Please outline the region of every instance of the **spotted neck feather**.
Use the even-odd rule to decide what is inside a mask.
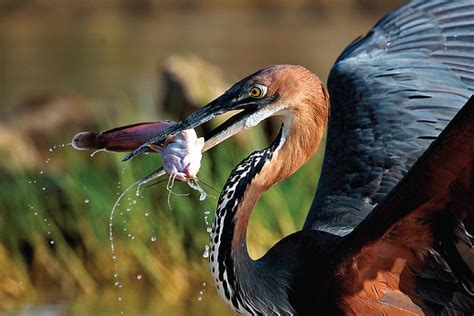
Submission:
[[[253,315],[270,314],[294,314],[288,298],[291,273],[284,263],[270,266],[262,259],[254,261],[248,255],[246,239],[247,227],[251,212],[261,195],[276,183],[290,176],[310,158],[319,146],[327,119],[328,101],[327,94],[320,98],[308,97],[299,100],[299,106],[295,107],[289,106],[287,110],[282,111],[283,123],[278,135],[269,147],[251,154],[235,167],[228,179],[220,196],[212,227],[210,242],[210,268],[217,290],[230,307],[243,314]]]
[[[249,257],[244,232],[243,237],[239,237],[239,224],[242,220],[241,216],[250,216],[241,213],[244,197],[249,185],[252,181],[262,170],[265,164],[270,161],[285,141],[282,128],[276,139],[269,147],[251,154],[233,169],[220,196],[212,227],[211,236],[210,269],[219,293],[230,307],[241,313],[254,315],[263,313],[267,314],[277,310],[292,312],[291,307],[271,306],[271,301],[266,302],[262,296],[259,300],[250,299],[261,292],[254,287],[265,286],[265,280],[255,278],[261,275],[259,265]],[[285,288],[284,279],[277,279],[274,288]],[[281,302],[288,301],[284,289],[279,294]]]

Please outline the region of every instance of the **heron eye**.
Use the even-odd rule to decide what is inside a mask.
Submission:
[[[249,92],[249,96],[253,98],[261,98],[265,95],[266,91],[266,90],[264,86],[257,85],[259,86],[254,86],[250,88]]]

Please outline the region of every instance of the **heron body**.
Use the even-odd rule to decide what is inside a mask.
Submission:
[[[233,169],[219,198],[210,238],[210,269],[218,292],[235,311],[249,315],[470,315],[474,314],[474,251],[472,245],[472,234],[474,227],[474,98],[470,98],[474,91],[474,0],[414,0],[388,14],[364,37],[350,45],[336,61],[328,80],[329,94],[315,75],[301,66],[279,65],[267,67],[243,79],[218,98],[171,127],[156,132],[155,136],[128,155],[126,160],[165,142],[166,138],[186,129],[194,128],[228,111],[241,110],[205,137],[203,152],[242,130],[256,126],[269,116],[281,117],[281,130],[268,148],[252,153]],[[290,176],[308,160],[319,146],[327,122],[328,134],[322,172],[314,200],[302,230],[283,238],[261,258],[253,261],[248,254],[246,236],[250,215],[260,196],[272,186]],[[131,140],[121,148],[134,147]],[[150,125],[142,125],[146,132]]]
[[[364,245],[349,257],[349,251],[352,246],[347,237],[310,227],[287,237],[278,243],[261,259],[252,260],[247,253],[246,234],[249,217],[259,197],[273,185],[291,175],[308,160],[319,146],[328,115],[329,97],[319,79],[301,66],[278,65],[266,68],[245,79],[244,85],[252,86],[255,82],[264,83],[268,88],[267,94],[278,93],[278,100],[273,102],[266,111],[282,117],[282,126],[276,138],[269,147],[251,154],[233,170],[221,194],[212,227],[210,265],[215,284],[221,296],[238,312],[252,315],[285,314],[325,315],[381,313],[390,314],[424,313],[415,289],[416,275],[423,273],[424,260],[418,259],[428,253],[435,242],[430,221],[437,217],[433,214],[444,209],[446,202],[442,198],[450,191],[428,191],[423,198],[432,197],[441,199],[433,203],[437,206],[426,215],[413,215],[413,219],[403,219],[402,208],[393,210],[399,212],[401,223],[391,220],[387,222],[391,227],[382,222],[377,224],[387,229],[379,232],[379,239],[370,239],[370,245]],[[461,162],[451,161],[458,164],[460,169],[471,168],[474,160],[474,102],[465,107],[470,110],[465,129],[469,130],[461,151],[467,151],[467,158]],[[414,213],[424,212],[425,202],[422,198],[409,209]],[[472,294],[465,294],[467,313],[474,307]],[[474,195],[464,201],[467,212],[472,212]],[[473,190],[468,181],[460,191],[468,194]],[[464,227],[454,224],[449,229],[458,229],[461,234],[465,234]],[[413,176],[420,184],[430,186],[420,176]],[[428,170],[418,171],[425,173],[434,171],[431,165]],[[285,89],[271,86],[274,81]],[[459,292],[463,292],[463,285],[459,283]],[[375,222],[383,221],[381,215]],[[472,248],[467,252],[473,254]],[[456,176],[451,181],[456,182]]]
[[[474,1],[412,1],[384,18],[366,37],[351,45],[339,58],[330,75],[331,113],[323,171],[317,193],[303,230],[284,238],[257,261],[248,256],[246,241],[247,224],[252,210],[261,195],[273,185],[289,176],[308,160],[319,146],[330,108],[328,94],[317,77],[298,66],[272,66],[245,78],[226,93],[228,97],[257,83],[267,87],[266,96],[275,99],[266,109],[268,116],[279,115],[282,119],[282,127],[274,142],[264,150],[254,152],[233,170],[221,194],[212,228],[210,265],[213,278],[220,295],[238,312],[251,315],[284,314],[316,315],[357,314],[450,314],[471,315],[474,311],[473,274],[474,268],[474,250],[462,220],[471,228],[474,209],[474,187],[469,183],[474,175],[473,103],[466,105],[468,117],[463,128],[469,130],[457,139],[451,134],[451,149],[439,148],[428,159],[429,165],[417,164],[398,192],[394,188],[474,92]],[[458,166],[458,174],[438,169],[442,165],[439,155],[451,160],[445,167]],[[453,147],[460,139],[466,141],[457,152]],[[448,187],[459,186],[459,191],[454,192]],[[449,208],[450,203],[457,203],[456,208]]]

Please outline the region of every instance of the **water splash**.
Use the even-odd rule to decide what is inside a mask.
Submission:
[[[199,295],[197,300],[200,301],[204,300],[203,299],[204,293],[205,295],[207,283],[205,282],[203,282],[201,286],[201,290],[199,291]]]
[[[210,238],[212,230],[212,229],[209,222],[208,217],[208,215],[211,213],[208,211],[204,211],[204,221],[206,225],[206,231],[209,235]]]
[[[168,196],[168,206],[170,210],[172,210],[171,203],[171,196],[172,194],[178,196],[189,196],[189,193],[176,193],[172,191],[172,189],[174,185],[176,176],[174,175],[169,177],[168,182],[166,188],[169,193]]]
[[[202,258],[208,258],[209,256],[209,244],[208,246],[206,243],[204,252],[202,256],[204,257]]]
[[[141,193],[141,187],[143,183],[142,182],[141,180],[139,184],[138,182],[137,188],[135,194],[137,197],[141,197],[143,198],[142,194]]]
[[[90,156],[90,157],[94,157],[97,153],[102,152],[106,152],[106,149],[101,149],[97,150],[91,153]]]
[[[52,235],[51,228],[52,230],[52,225],[48,218],[44,217],[43,220],[44,225],[46,225],[45,229],[48,237],[48,241],[50,245],[54,245],[57,243],[52,239]],[[63,143],[54,145],[48,149],[49,153],[53,154],[56,150],[66,148],[64,147],[73,145],[70,143]],[[44,162],[45,166],[39,172],[39,176],[45,176],[49,163],[53,161],[53,158],[50,154]],[[39,212],[35,208],[35,207],[30,204],[28,204],[31,213],[32,211],[34,216],[38,216]],[[28,183],[31,184],[37,184],[40,180],[29,180]],[[48,186],[44,186],[40,189],[47,194]]]
[[[114,278],[115,282],[114,285],[119,288],[123,288],[119,278],[117,260],[118,258],[116,252],[113,233],[113,221],[116,210],[119,206],[122,199],[127,193],[129,191],[136,185],[141,181],[137,181],[129,186],[119,195],[112,208],[109,218],[109,238],[110,244],[113,263],[114,273]],[[118,302],[122,302],[122,297],[118,296]]]
[[[188,186],[193,189],[199,192],[200,194],[199,200],[202,201],[204,201],[207,197],[208,195],[204,190],[198,183],[198,179],[195,179],[187,181]]]

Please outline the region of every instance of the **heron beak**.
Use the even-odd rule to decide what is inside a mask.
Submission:
[[[187,117],[146,142],[126,156],[122,161],[127,161],[148,150],[150,146],[162,146],[167,136],[173,135],[187,129],[195,128],[209,121],[218,116],[230,111],[237,110],[242,110],[205,136],[205,143],[203,149],[204,152],[246,128],[252,127],[258,124],[258,120],[248,120],[254,115],[261,110],[263,106],[271,102],[271,100],[262,100],[259,102],[239,99],[238,94],[233,91],[237,89],[232,89],[200,109],[191,114]]]

